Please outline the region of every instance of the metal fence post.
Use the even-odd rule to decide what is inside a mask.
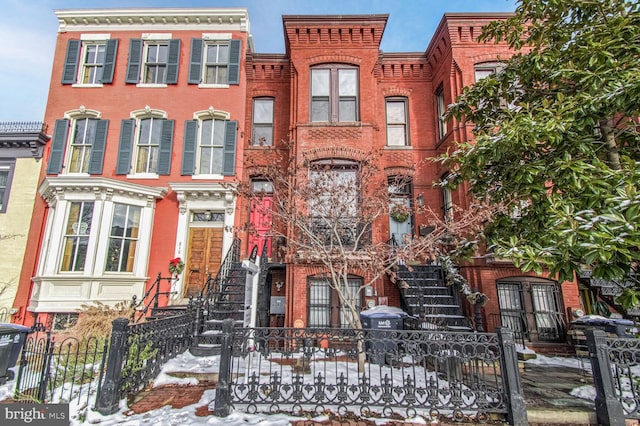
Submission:
[[[501,369],[506,392],[509,402],[507,417],[509,424],[515,426],[524,426],[528,425],[526,406],[523,390],[518,369],[518,362],[513,332],[509,328],[503,327],[498,327],[497,332],[501,348]]]
[[[229,415],[231,402],[231,363],[233,339],[233,319],[224,319],[222,327],[221,346],[221,350],[218,383],[216,387],[216,391],[214,409],[214,415],[221,417],[226,417]]]
[[[118,318],[112,321],[112,331],[108,354],[107,364],[104,381],[102,386],[99,390],[96,403],[96,410],[104,415],[109,415],[118,411],[120,398],[119,385],[121,380],[124,352],[125,346],[127,342],[128,327],[129,321],[125,318]]]
[[[605,341],[606,333],[601,330],[587,330],[583,331],[587,339],[587,343],[596,393],[595,405],[598,424],[606,426],[625,426],[625,418],[622,406],[618,398],[615,393],[607,349]]]

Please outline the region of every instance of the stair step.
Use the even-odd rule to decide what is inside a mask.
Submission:
[[[196,357],[202,357],[219,355],[221,352],[221,345],[211,345],[205,344],[203,345],[196,345],[189,348],[189,352]]]

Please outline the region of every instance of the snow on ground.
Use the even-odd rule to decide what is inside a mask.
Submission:
[[[248,414],[235,410],[227,417],[223,418],[212,416],[200,417],[195,414],[196,409],[214,400],[215,390],[207,390],[203,394],[199,402],[179,409],[167,406],[144,413],[129,415],[124,413],[130,413],[125,400],[121,401],[119,412],[106,417],[85,407],[80,407],[74,402],[70,403],[71,425],[99,424],[103,426],[120,425],[134,426],[141,425],[183,426],[188,425],[221,425],[230,426],[243,425],[274,426],[287,425],[296,420],[310,420],[286,415]],[[197,379],[190,377],[176,377],[170,373],[214,373],[218,371],[219,356],[205,357],[194,357],[188,351],[171,360],[166,364],[154,382],[154,386],[173,384],[190,384],[197,383]],[[536,358],[524,362],[542,366],[565,366],[571,368],[590,370],[589,360],[570,357],[553,357],[537,354]],[[595,400],[595,388],[591,385],[577,387],[571,392],[572,396],[591,401]],[[0,387],[0,401],[12,397],[15,384],[15,379]],[[430,424],[425,418],[417,417],[406,421],[416,424]],[[325,415],[310,419],[319,422],[328,419]],[[380,424],[386,423],[390,419],[371,419]],[[640,365],[633,369],[634,374],[640,375]],[[519,351],[531,351],[526,348],[520,348]],[[92,400],[90,407],[94,405]]]

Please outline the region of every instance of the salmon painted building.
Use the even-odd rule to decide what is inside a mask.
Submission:
[[[342,326],[338,297],[319,276],[317,265],[294,262],[286,253],[286,239],[268,239],[270,229],[256,206],[237,196],[234,185],[242,184],[262,191],[264,203],[271,203],[269,184],[261,174],[260,165],[274,164],[276,151],[285,151],[283,141],[294,141],[294,148],[285,150],[299,162],[339,167],[343,173],[356,173],[358,163],[371,151],[381,151],[381,179],[407,178],[411,182],[392,195],[413,210],[420,202],[452,221],[453,204],[465,208],[464,188],[456,193],[433,186],[448,172],[434,163],[414,174],[410,166],[443,153],[454,141],[471,141],[471,127],[443,118],[446,108],[466,87],[498,70],[511,53],[506,45],[477,43],[476,38],[482,26],[506,14],[445,14],[424,52],[384,52],[380,50],[388,15],[283,16],[285,53],[257,53],[253,48],[245,9],[103,9],[56,11],[60,23],[45,121],[54,125],[45,159],[18,293],[14,320],[23,323],[72,315],[83,304],[97,301],[110,304],[142,295],[172,258],[179,257],[186,263],[178,281],[172,281],[166,303],[178,306],[199,292],[208,273],[215,273],[236,236],[241,239],[241,256],[267,241],[268,266],[258,296],[258,324],[273,326]],[[479,314],[449,288],[440,295],[421,295],[422,301],[447,297],[441,316],[460,317],[457,326],[473,325],[490,331],[501,324],[512,326],[528,339],[543,342],[562,341],[571,310],[581,308],[577,283],[563,283],[521,272],[509,262],[482,256],[460,269],[473,289],[487,294],[489,301]],[[364,292],[357,302],[362,309],[382,303],[411,309],[414,297],[385,277]],[[377,242],[417,235],[429,224],[423,216],[414,213],[401,222],[391,217],[376,224],[371,237]],[[366,271],[353,271],[351,279],[355,288],[367,279]],[[257,233],[235,232],[250,225]],[[419,282],[418,275],[405,277],[405,282]]]
[[[246,79],[244,61],[251,44],[247,9],[104,9],[55,11],[59,26],[45,121],[51,124],[51,140],[44,155],[45,165],[40,174],[38,192],[15,307],[14,321],[26,323],[37,321],[63,324],[74,316],[83,304],[98,302],[110,305],[142,295],[159,272],[166,276],[169,260],[179,257],[186,263],[178,281],[164,281],[162,291],[171,293],[171,303],[181,304],[198,291],[208,272],[217,272],[221,257],[233,240],[233,233],[224,230],[234,224],[236,201],[232,185],[242,173],[243,127],[245,120]]]

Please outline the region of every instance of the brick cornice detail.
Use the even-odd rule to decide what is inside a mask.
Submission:
[[[473,64],[479,64],[489,62],[503,62],[508,60],[512,55],[513,57],[513,52],[507,52],[505,51],[500,54],[496,54],[495,52],[491,53],[483,54],[472,56],[470,58]]]
[[[336,158],[349,159],[357,161],[364,161],[369,156],[366,152],[351,147],[337,146],[332,146],[330,147],[322,147],[303,152],[304,159],[307,161],[311,161],[330,158]]]
[[[405,167],[389,167],[384,169],[384,171],[387,177],[396,176],[408,176],[413,177],[415,174],[415,170],[411,168]]]
[[[311,66],[316,64],[329,63],[338,63],[357,64],[357,65],[361,64],[362,60],[361,58],[355,56],[340,54],[326,54],[322,55],[319,55],[308,58],[307,61],[308,65]]]
[[[391,87],[393,88],[384,89],[383,92],[383,96],[386,97],[398,96],[403,97],[409,97],[412,91],[412,89],[403,88]]]
[[[251,93],[251,97],[276,97],[277,92],[275,90],[265,89],[260,88],[258,89],[253,89]]]

